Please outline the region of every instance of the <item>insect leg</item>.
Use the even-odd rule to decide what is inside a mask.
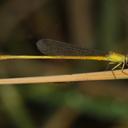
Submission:
[[[108,64],[107,62],[106,70],[108,70],[110,66],[110,64],[115,64],[113,62],[109,62]]]
[[[124,68],[126,63],[125,61],[122,66],[121,71],[123,74],[128,75],[128,73],[124,72]]]
[[[121,66],[122,62],[120,63],[119,63],[115,66],[112,68],[112,73],[115,79],[116,79],[116,74],[115,76],[114,70],[120,66]],[[122,65],[122,67],[123,67],[123,66]]]
[[[106,70],[109,69],[110,65],[114,65],[116,63],[114,62],[109,62],[108,64],[107,62]]]

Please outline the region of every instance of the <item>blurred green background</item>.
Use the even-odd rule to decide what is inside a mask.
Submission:
[[[40,39],[48,38],[66,42],[77,45],[80,47],[94,49],[98,49],[102,51],[115,51],[127,54],[128,40],[128,1],[126,0],[71,0],[0,0],[0,50],[1,54],[14,54],[19,55],[23,54],[32,55],[41,55],[41,54],[36,47],[36,42]],[[0,85],[0,128],[86,128],[128,128],[128,105],[127,80],[115,80],[113,81],[84,82],[44,84],[22,85]],[[37,60],[9,60],[0,62],[0,78],[32,76],[40,76],[62,74],[99,71],[104,71],[107,64],[103,62],[63,61]]]

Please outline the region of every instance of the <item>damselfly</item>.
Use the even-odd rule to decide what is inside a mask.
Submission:
[[[40,51],[41,52],[47,55],[34,56],[36,55],[0,55],[0,60],[17,59],[58,59],[75,60],[91,60],[102,61],[106,61],[110,63],[108,64],[114,64],[116,65],[112,68],[112,72],[115,77],[115,75],[113,71],[118,68],[120,67],[122,72],[123,72],[125,65],[128,65],[128,55],[126,55],[114,52],[108,52],[108,54],[102,54],[99,52],[94,50],[90,50],[82,48],[80,48],[73,46],[72,45],[67,43],[54,40],[46,39],[42,39],[37,42],[37,47]]]

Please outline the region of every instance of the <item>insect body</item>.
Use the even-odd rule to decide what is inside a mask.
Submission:
[[[112,68],[112,72],[114,76],[115,77],[116,77],[113,71],[118,68],[121,68],[122,72],[123,72],[125,65],[128,65],[128,56],[118,53],[114,52],[110,52],[107,54],[103,54],[103,55],[98,52],[94,50],[90,50],[81,48],[76,48],[78,47],[73,46],[70,44],[58,41],[47,39],[42,39],[37,42],[37,47],[40,51],[41,52],[46,55],[35,56],[33,55],[0,55],[0,60],[17,59],[57,59],[80,60],[91,60],[102,61],[106,61],[110,63],[108,64],[114,64],[116,65]]]

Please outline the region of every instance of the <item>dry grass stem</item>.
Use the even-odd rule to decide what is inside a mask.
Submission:
[[[125,73],[121,72],[121,70],[118,70],[114,71],[115,75],[116,75],[116,79],[114,77],[112,73],[112,71],[95,72],[89,73],[72,74],[66,75],[62,75],[46,76],[42,76],[30,77],[14,78],[10,78],[0,79],[0,83],[1,85],[4,84],[25,84],[44,83],[63,82],[67,82],[84,81],[89,81],[106,80],[110,80],[123,79],[128,79],[128,74],[125,74],[128,73],[128,69],[125,69],[124,71]]]

